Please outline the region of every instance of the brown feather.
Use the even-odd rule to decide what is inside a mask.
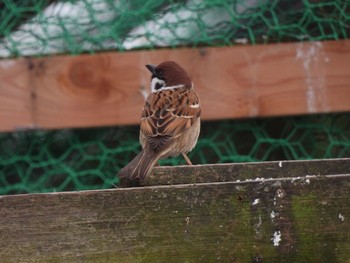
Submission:
[[[183,84],[186,88],[190,88],[192,85],[191,81],[186,71],[176,63],[172,61],[167,61],[162,63],[157,66],[157,69],[163,73],[163,78],[166,79],[167,86],[174,86],[179,84]]]
[[[157,161],[159,157],[155,153],[155,152],[148,148],[144,148],[129,164],[121,169],[118,174],[119,178],[127,178],[131,180],[143,180],[150,172],[153,167]]]
[[[199,104],[199,99],[193,89],[187,89],[180,88],[172,90],[166,90],[150,94],[148,98],[142,113],[143,118],[141,120],[141,132],[146,138],[155,151],[159,151],[167,146],[169,141],[182,135],[184,131],[190,128],[194,122],[199,116],[200,108],[191,108],[191,105],[195,105]],[[167,140],[160,140],[159,136],[167,137]],[[177,100],[171,99],[172,98],[177,98]],[[176,104],[181,101],[180,105]]]

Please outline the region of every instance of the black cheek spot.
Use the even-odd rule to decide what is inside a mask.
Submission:
[[[160,83],[156,83],[155,88],[155,90],[158,90],[164,86]]]

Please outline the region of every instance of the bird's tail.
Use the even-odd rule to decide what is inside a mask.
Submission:
[[[149,150],[147,146],[146,148],[141,151],[132,161],[119,171],[118,176],[121,180],[121,181],[136,182],[138,185],[138,182],[142,181],[151,171],[157,161],[159,157],[158,156],[153,150]]]

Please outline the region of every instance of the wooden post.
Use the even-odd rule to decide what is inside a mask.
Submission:
[[[145,187],[94,191],[6,196],[0,196],[0,254],[1,262],[329,262],[348,262],[350,253],[350,159],[331,160],[253,163],[245,164],[230,164],[164,168],[155,169],[154,174],[147,179]]]

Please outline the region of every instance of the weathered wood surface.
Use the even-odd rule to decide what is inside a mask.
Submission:
[[[216,166],[194,167],[192,171],[200,170],[209,176],[209,182],[204,181],[205,174],[195,175],[203,183],[167,185],[113,190],[6,196],[0,197],[0,254],[1,262],[259,262],[350,262],[350,159],[337,160],[296,162],[282,162],[282,168],[279,162],[256,164],[229,164]],[[171,181],[170,177],[193,176],[183,168],[170,168],[170,176],[165,176],[166,167],[155,170],[155,175],[159,172],[162,183]]]
[[[144,183],[145,186],[160,185],[188,184],[217,182],[227,182],[232,181],[237,183],[246,181],[273,180],[282,178],[286,179],[290,178],[295,179],[307,177],[323,177],[329,175],[333,176],[337,174],[350,173],[350,159],[346,158],[339,158],[337,159],[326,159],[302,161],[281,161],[249,163],[221,164],[184,166],[166,167],[155,167],[153,174],[147,177]]]
[[[0,61],[0,130],[7,131],[16,129],[81,127],[107,125],[139,124],[140,113],[144,100],[140,91],[143,86],[148,89],[150,77],[144,65],[151,63],[157,64],[165,60],[174,60],[179,62],[189,73],[201,98],[203,120],[264,116],[344,111],[350,111],[350,40],[334,41],[226,47],[166,49],[154,51],[140,51],[120,53],[102,53],[94,55],[68,56],[59,56],[39,58],[24,58]]]

